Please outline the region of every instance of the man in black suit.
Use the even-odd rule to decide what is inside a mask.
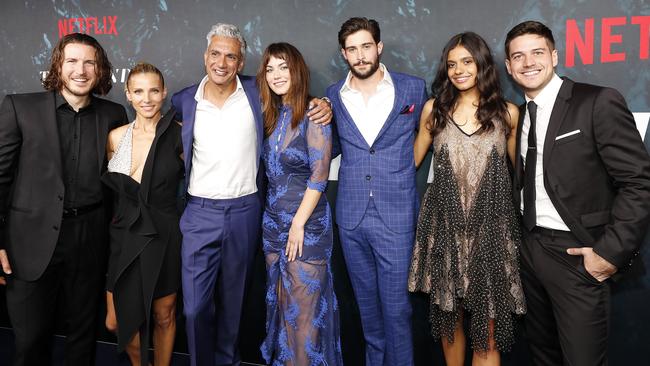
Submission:
[[[44,81],[46,92],[25,94],[7,95],[0,108],[0,263],[7,277],[7,305],[15,336],[16,351],[14,365],[50,365],[52,339],[56,318],[62,319],[66,327],[65,365],[94,365],[96,317],[104,281],[107,239],[106,204],[100,178],[105,169],[105,149],[108,131],[128,121],[123,106],[94,96],[107,94],[111,87],[111,66],[103,49],[95,39],[87,35],[75,33],[62,38],[53,51],[49,74]],[[62,305],[57,313],[57,303]]]
[[[650,160],[630,112],[622,96],[614,89],[579,83],[557,76],[554,69],[558,62],[558,55],[551,30],[539,22],[527,21],[516,26],[508,33],[505,43],[507,71],[524,91],[527,104],[522,107],[517,139],[517,153],[514,199],[523,209],[524,243],[521,249],[522,280],[528,306],[525,325],[534,365],[560,365],[587,366],[606,365],[610,294],[609,278],[616,272],[626,269],[637,254],[650,220]]]

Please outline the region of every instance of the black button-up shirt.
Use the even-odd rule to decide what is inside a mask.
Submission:
[[[89,105],[75,112],[60,93],[56,93],[56,115],[60,141],[65,193],[64,208],[76,208],[94,204],[102,200],[102,193],[98,158],[97,133],[97,117],[93,96]]]

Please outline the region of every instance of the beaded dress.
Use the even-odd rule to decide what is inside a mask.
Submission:
[[[480,352],[488,349],[488,320],[494,319],[494,336],[497,348],[501,351],[508,350],[514,340],[515,314],[524,314],[526,309],[519,274],[518,247],[521,241],[518,217],[513,206],[510,177],[507,166],[505,127],[498,123],[489,131],[480,131],[468,135],[450,120],[447,125],[434,139],[434,180],[427,188],[419,215],[409,281],[409,290],[427,292],[430,296],[430,319],[434,338],[445,337],[452,342],[456,322],[462,308],[470,319],[470,333],[473,349]]]
[[[292,110],[284,105],[280,110],[277,127],[263,143],[263,158],[268,179],[267,199],[263,216],[263,248],[266,260],[267,274],[267,290],[266,294],[267,314],[266,327],[267,335],[261,347],[262,354],[268,365],[342,365],[339,331],[338,305],[334,291],[330,262],[333,242],[333,233],[331,212],[325,194],[321,195],[318,203],[304,226],[304,241],[301,256],[288,263],[285,252],[290,226],[307,188],[324,192],[328,180],[331,151],[331,127],[317,125],[305,117],[295,129],[291,127]]]

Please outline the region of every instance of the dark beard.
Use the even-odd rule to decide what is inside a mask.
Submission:
[[[377,71],[379,67],[379,58],[377,58],[374,62],[370,64],[371,66],[369,70],[363,73],[358,72],[353,66],[348,63],[350,71],[354,77],[363,80],[367,79]]]

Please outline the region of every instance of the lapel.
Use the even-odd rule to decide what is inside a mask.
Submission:
[[[181,132],[183,148],[184,160],[186,171],[186,181],[189,181],[189,173],[192,157],[193,130],[194,130],[195,115],[197,104],[196,100],[194,98],[198,85],[197,87],[188,89],[181,97],[182,133]]]
[[[404,106],[406,98],[406,92],[403,87],[402,79],[399,75],[390,73],[391,72],[387,71],[390,75],[393,82],[394,88],[394,98],[393,107],[391,111],[374,141],[373,146],[377,142],[398,116]],[[419,115],[418,117],[418,123],[419,121]]]
[[[349,129],[356,137],[359,142],[369,148],[367,142],[354,122],[346,107],[341,98],[340,91],[343,86],[346,80],[344,79],[338,83],[335,88],[336,92],[333,95],[332,106],[340,106],[341,114],[340,112],[341,121],[337,120],[337,127],[340,132],[341,128],[345,129]],[[344,123],[342,127],[340,121]]]
[[[261,155],[262,150],[263,134],[263,121],[260,102],[259,92],[255,83],[255,79],[252,77],[240,75],[239,78],[250,105],[251,109],[253,113],[256,126],[257,137],[258,155],[258,159]]]
[[[168,129],[175,115],[175,111],[173,106],[161,119],[156,126],[156,132],[148,153],[142,175],[140,193],[145,202],[148,202],[148,199],[150,191],[152,172],[155,160],[155,156],[157,151],[157,145],[161,137]]]
[[[56,111],[55,92],[47,92],[42,100],[43,106],[41,107],[34,107],[33,111],[38,111],[41,120],[44,121],[44,134],[45,138],[43,142],[45,147],[50,151],[50,156],[54,157],[55,169],[62,177],[63,173],[61,153],[60,139],[56,116]],[[38,103],[42,101],[35,101]]]
[[[96,125],[97,147],[97,152],[99,172],[100,176],[102,173],[105,165],[106,149],[106,145],[109,127],[108,122],[106,118],[102,118],[104,115],[101,110],[99,101],[93,96],[91,96],[95,105],[95,121]]]
[[[549,163],[549,161],[554,145],[555,138],[560,127],[561,126],[567,111],[570,104],[570,100],[574,83],[570,79],[564,78],[562,79],[564,80],[560,89],[552,110],[547,131],[544,142],[543,164],[545,170]]]

